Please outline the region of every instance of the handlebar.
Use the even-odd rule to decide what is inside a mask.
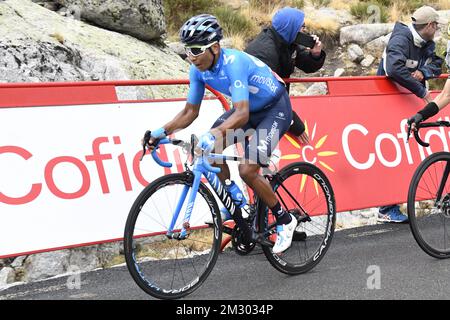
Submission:
[[[413,131],[415,140],[417,141],[417,143],[424,147],[428,147],[431,145],[430,144],[422,140],[420,136],[419,135],[419,129],[423,128],[432,127],[450,127],[450,122],[446,121],[438,121],[434,122],[425,122],[417,124],[416,125],[416,130]],[[409,123],[408,128],[407,138],[409,141],[409,138],[411,130],[411,126]]]
[[[194,151],[198,141],[197,137],[194,135],[191,136],[191,144],[178,139],[172,139],[168,138],[160,139],[156,139],[152,144],[155,148],[151,153],[153,160],[161,166],[170,168],[173,164],[169,162],[164,162],[158,157],[157,150],[161,144],[169,144],[178,145],[184,147],[190,151],[192,157],[194,158]],[[211,166],[208,160],[210,151],[206,153],[203,153],[199,164],[203,165],[206,170],[216,173],[220,173],[222,169],[215,167]],[[147,149],[150,145],[151,132],[146,130],[143,140],[143,152],[140,160],[142,160],[146,153]]]

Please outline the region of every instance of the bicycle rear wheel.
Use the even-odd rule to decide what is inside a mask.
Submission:
[[[159,299],[176,299],[188,295],[198,288],[205,280],[214,266],[220,251],[221,237],[221,217],[214,197],[205,185],[201,182],[190,219],[189,236],[184,240],[174,239],[167,235],[174,213],[182,194],[193,185],[193,174],[184,173],[182,174],[173,174],[159,178],[147,186],[137,198],[130,211],[125,228],[124,243],[125,256],[128,269],[136,283],[147,293]],[[175,225],[174,232],[180,232],[182,226],[188,200],[187,195]],[[207,219],[211,221],[211,216],[213,223],[206,224]]]
[[[314,165],[303,162],[297,162],[284,167],[271,181],[272,187],[283,207],[288,210],[295,210],[294,214],[301,220],[296,229],[291,247],[280,254],[274,254],[271,247],[263,246],[264,253],[271,264],[278,270],[287,274],[300,274],[308,271],[318,264],[325,254],[329,247],[334,233],[336,215],[334,194],[330,182],[322,171]],[[274,216],[266,206],[259,205],[259,230],[265,230],[265,236],[274,243],[276,239],[276,228]],[[307,215],[311,219],[306,219]]]
[[[446,152],[440,152],[431,155],[424,160],[415,171],[409,188],[407,208],[411,231],[418,245],[428,254],[436,258],[450,258],[450,182],[448,178],[450,169],[450,153]]]

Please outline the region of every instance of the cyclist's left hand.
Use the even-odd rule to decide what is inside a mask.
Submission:
[[[197,148],[204,152],[209,152],[213,150],[214,149],[215,141],[216,140],[214,135],[210,132],[208,132],[199,137],[199,141],[197,145]]]
[[[408,128],[409,126],[412,131],[416,131],[417,130],[416,126],[423,121],[423,117],[419,112],[412,117],[408,119],[407,124],[408,122]]]

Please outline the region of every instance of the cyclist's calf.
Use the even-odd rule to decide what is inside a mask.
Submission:
[[[271,208],[276,205],[278,201],[268,181],[262,176],[259,173],[261,166],[257,164],[239,164],[239,174],[243,181],[256,192],[265,203],[267,205]]]

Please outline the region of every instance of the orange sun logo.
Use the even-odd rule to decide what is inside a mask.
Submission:
[[[280,160],[292,160],[301,159],[306,162],[322,167],[329,171],[334,173],[335,171],[331,166],[326,163],[323,159],[324,158],[337,155],[339,152],[331,151],[322,151],[320,150],[324,145],[328,137],[328,134],[322,137],[315,143],[317,132],[317,123],[315,124],[310,135],[307,121],[305,121],[305,131],[310,138],[310,144],[302,147],[296,140],[287,135],[284,136],[291,145],[291,148],[286,148],[287,150],[296,152],[295,153],[282,155]],[[300,191],[303,191],[306,181],[307,176],[303,174],[302,178]],[[317,183],[314,179],[314,184],[317,190],[318,188]],[[295,148],[293,151],[292,148],[293,147]],[[297,148],[299,151],[295,151]]]

